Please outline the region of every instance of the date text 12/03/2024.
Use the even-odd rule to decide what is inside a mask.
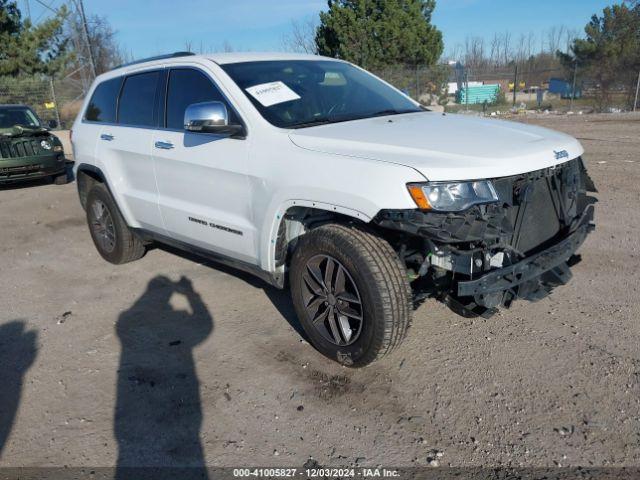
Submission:
[[[305,469],[289,468],[243,468],[243,469],[233,469],[233,476],[240,478],[245,477],[296,478],[294,477],[315,478],[355,478],[359,477],[366,478],[384,477],[391,478],[399,476],[399,472],[395,469],[377,468],[309,468]]]

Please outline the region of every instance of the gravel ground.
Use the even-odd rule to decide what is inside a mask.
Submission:
[[[530,116],[525,121],[568,132],[582,141],[589,170],[600,191],[595,232],[586,241],[571,283],[537,304],[518,303],[490,319],[462,319],[433,300],[420,307],[405,345],[382,361],[362,370],[345,369],[327,360],[300,338],[286,292],[277,291],[250,277],[156,248],[141,260],[121,267],[108,264],[95,253],[74,186],[36,185],[0,190],[0,428],[0,466],[102,466],[151,464],[238,466],[302,466],[311,456],[321,465],[355,465],[448,466],[640,466],[640,355],[639,351],[640,219],[640,115]]]

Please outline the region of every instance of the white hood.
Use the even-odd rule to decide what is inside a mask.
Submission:
[[[416,169],[429,180],[435,181],[450,180],[464,180],[501,177],[524,173],[556,165],[580,156],[584,150],[578,141],[571,136],[539,127],[510,122],[468,116],[425,112],[388,116],[324,125],[292,131],[289,135],[292,142],[302,148],[319,152],[370,159],[404,165]]]

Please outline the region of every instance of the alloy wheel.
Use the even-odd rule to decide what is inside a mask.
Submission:
[[[344,346],[350,345],[355,342],[361,333],[363,322],[363,316],[362,301],[357,287],[352,277],[343,265],[336,259],[328,255],[321,254],[310,258],[307,262],[303,278],[303,299],[307,316],[314,328],[327,340],[335,345]]]
[[[92,216],[91,229],[92,227],[96,239],[100,246],[105,252],[110,253],[115,249],[116,239],[115,228],[111,214],[105,204],[100,200],[95,200],[92,205]]]

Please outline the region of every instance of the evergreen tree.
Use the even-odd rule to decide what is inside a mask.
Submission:
[[[344,59],[370,69],[374,69],[397,64],[431,66],[441,57],[443,49],[442,33],[431,22],[432,13],[435,7],[435,0],[328,0],[328,11],[320,13],[320,24],[316,33],[316,43],[319,54]]]
[[[67,41],[63,33],[63,24],[67,14],[67,10],[64,6],[59,9],[54,17],[48,19],[35,26],[28,19],[23,21],[21,13],[14,0],[0,0],[0,75],[9,76],[43,74],[51,76],[63,69],[69,58],[67,50]]]
[[[635,82],[640,71],[640,5],[631,3],[611,6],[604,8],[602,16],[594,15],[585,28],[586,37],[573,42],[570,55],[558,52],[559,59],[571,73],[576,66],[580,72],[585,73],[596,80],[599,88],[600,107],[608,104],[611,88],[617,84],[626,84],[628,92],[635,92]]]

